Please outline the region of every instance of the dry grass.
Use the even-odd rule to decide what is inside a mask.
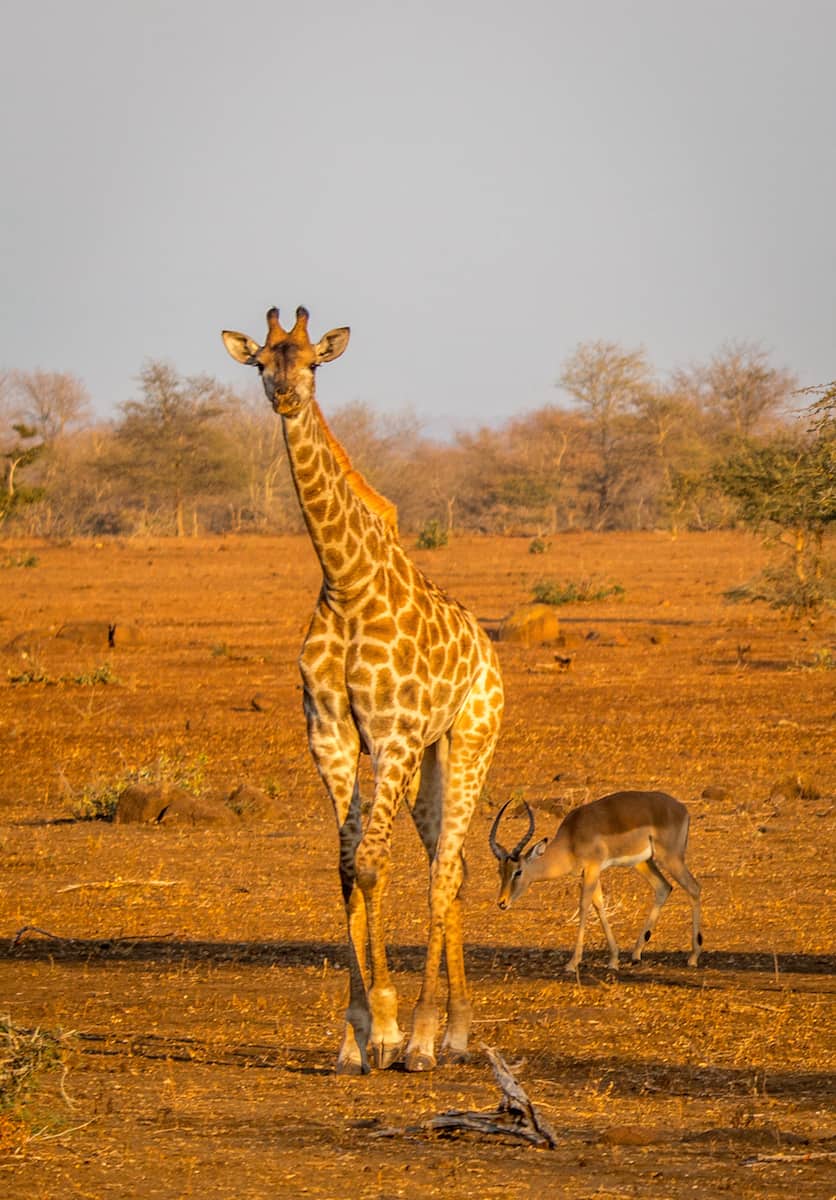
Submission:
[[[37,557],[34,569],[5,573],[0,619],[6,673],[19,674],[34,653],[42,673],[59,682],[87,676],[107,657],[116,684],[0,685],[0,839],[5,885],[0,896],[0,991],[15,1027],[79,1031],[71,1080],[76,1128],[62,1137],[30,1143],[0,1180],[8,1197],[82,1195],[343,1196],[348,1186],[369,1197],[543,1195],[590,1196],[828,1196],[833,1127],[833,919],[826,905],[834,804],[832,629],[791,627],[769,609],[727,607],[720,593],[757,572],[764,559],[754,540],[729,536],[583,535],[554,539],[545,555],[529,555],[527,542],[471,539],[414,557],[491,627],[544,577],[617,579],[623,598],[559,609],[566,644],[556,649],[499,646],[508,697],[503,736],[470,840],[466,932],[475,1010],[474,1043],[496,1046],[509,1062],[525,1058],[522,1084],[559,1135],[556,1151],[525,1150],[488,1139],[375,1138],[381,1127],[405,1127],[447,1109],[490,1109],[497,1096],[487,1060],[417,1078],[395,1071],[349,1082],[332,1075],[345,992],[344,937],[333,821],[307,753],[295,661],[318,584],[316,562],[302,538],[9,546],[10,555]],[[498,804],[513,795],[530,800],[543,833],[581,796],[632,786],[661,787],[686,800],[693,815],[689,863],[704,887],[705,968],[685,968],[689,907],[675,891],[660,921],[645,967],[610,973],[594,926],[579,982],[561,973],[575,935],[573,884],[544,885],[509,914],[498,913],[487,831]],[[153,771],[162,762],[199,772],[201,789],[222,796],[244,780],[271,791],[280,804],[278,820],[224,831],[127,827],[73,819],[77,799]],[[426,921],[426,872],[414,833],[403,816],[396,822],[391,941],[405,1025],[417,994]],[[619,942],[630,946],[650,898],[635,873],[611,871],[604,881]],[[68,622],[118,625],[113,649],[52,636]],[[120,647],[119,623],[134,631]]]

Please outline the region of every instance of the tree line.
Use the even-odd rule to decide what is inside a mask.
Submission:
[[[814,397],[800,397],[791,371],[772,365],[765,350],[750,342],[726,345],[706,364],[679,369],[662,379],[643,351],[597,340],[579,345],[562,366],[555,403],[508,421],[503,427],[462,430],[447,444],[428,439],[411,413],[381,416],[360,401],[345,406],[328,419],[359,470],[398,506],[401,531],[416,534],[431,524],[446,534],[476,531],[543,538],[564,530],[714,529],[743,521],[752,526],[787,520],[800,539],[799,564],[833,516],[833,387]],[[290,532],[303,528],[288,469],[280,421],[267,409],[261,392],[235,390],[208,376],[183,377],[168,363],[148,360],[139,372],[137,397],[122,404],[111,422],[93,421],[86,385],[68,373],[7,371],[0,379],[0,527],[7,532],[46,536]],[[807,499],[789,514],[800,487]]]

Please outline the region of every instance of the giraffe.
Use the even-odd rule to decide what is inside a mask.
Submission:
[[[448,987],[446,1028],[439,1055],[444,1061],[466,1062],[471,1009],[463,956],[460,891],[464,876],[463,842],[497,742],[503,706],[502,680],[493,647],[473,615],[432,584],[404,552],[386,515],[345,470],[316,405],[314,371],[344,353],[351,332],[345,327],[332,330],[314,344],[309,339],[307,309],[299,307],[291,330],[283,330],[276,307],[267,313],[267,336],[263,346],[241,333],[224,331],[223,342],[235,361],[257,367],[268,399],[281,418],[293,480],[306,526],[322,568],[322,585],[299,659],[310,752],[334,807],[339,837],[339,870],[348,931],[349,997],[336,1071],[351,1075],[389,1066],[400,1057],[404,1041],[384,940],[383,903],[392,871],[391,832],[398,805],[406,801],[429,860],[429,924],[424,972],[404,1057],[407,1071],[430,1070],[436,1065],[435,1041],[439,1023],[438,977],[444,949]],[[363,822],[357,769],[362,751],[371,756],[373,801]]]

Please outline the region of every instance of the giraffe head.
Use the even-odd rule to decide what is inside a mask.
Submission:
[[[296,311],[295,325],[288,332],[280,325],[278,308],[272,307],[267,314],[267,339],[261,347],[245,334],[223,330],[222,337],[229,354],[238,362],[257,367],[268,399],[276,412],[284,416],[292,416],[314,397],[314,370],[322,363],[334,360],[343,353],[348,343],[350,331],[348,327],[337,328],[327,333],[315,345],[310,342],[308,331],[309,312],[301,305]]]

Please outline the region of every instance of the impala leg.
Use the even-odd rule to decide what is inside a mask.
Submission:
[[[610,955],[608,966],[612,969],[617,969],[619,964],[619,949],[606,916],[602,888],[599,880],[592,896],[592,902],[600,922],[608,944]]]
[[[593,863],[586,866],[583,871],[580,893],[579,910],[579,929],[575,948],[572,955],[564,967],[564,971],[571,973],[575,972],[582,957],[586,922],[589,907],[596,889],[599,885],[600,870],[597,864]]]
[[[672,890],[672,886],[661,872],[653,859],[635,864],[635,869],[650,885],[654,889],[655,899],[642,930],[639,935],[632,953],[632,962],[637,965],[641,960],[642,953],[650,938],[663,906]]]
[[[684,859],[680,856],[669,855],[665,859],[665,865],[674,879],[687,894],[692,908],[692,948],[688,960],[688,965],[697,967],[703,944],[703,936],[701,928],[701,885],[686,866]]]

